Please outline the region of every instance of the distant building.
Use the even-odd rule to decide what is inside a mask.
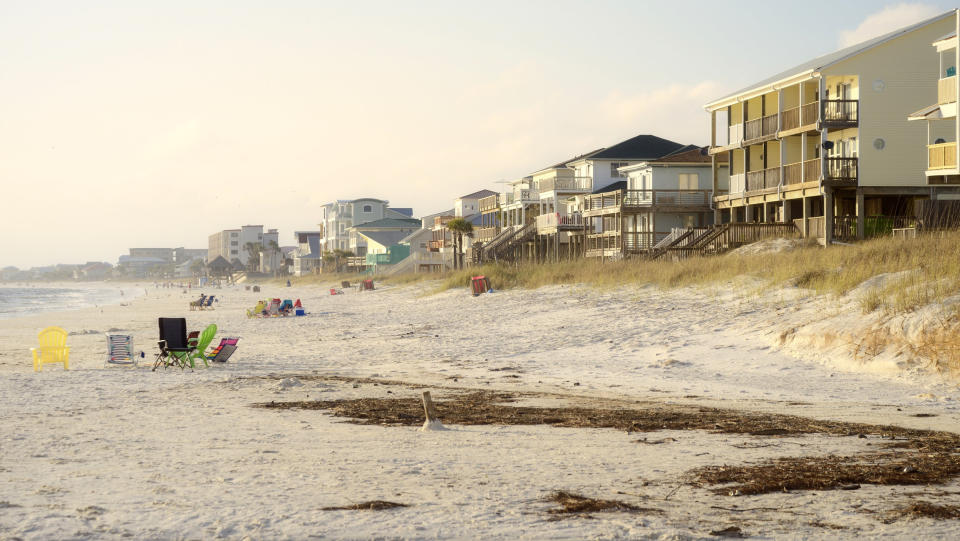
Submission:
[[[181,247],[173,248],[173,262],[178,265],[188,262],[198,258],[207,259],[208,249],[189,249]]]
[[[351,237],[349,231],[354,226],[387,218],[400,219],[411,219],[413,212],[412,208],[389,209],[389,201],[372,198],[361,198],[352,200],[340,200],[324,205],[321,210],[321,223],[323,234],[321,245],[322,251],[350,250]]]
[[[368,246],[366,234],[391,234],[394,244],[414,231],[420,229],[421,221],[413,218],[386,218],[364,223],[351,227],[348,232],[349,250],[359,257],[366,255]]]
[[[483,189],[457,198],[454,203],[454,212],[456,217],[468,217],[479,213],[479,200],[491,196],[497,195],[497,192],[487,189]]]
[[[171,248],[129,248],[129,256],[132,258],[153,258],[162,260],[166,262],[174,262],[174,250]]]
[[[294,234],[298,244],[296,248],[292,253],[292,274],[297,277],[319,272],[322,265],[322,255],[321,242],[323,234],[322,231],[296,231]]]
[[[255,261],[257,270],[264,272],[271,272],[278,264],[279,256],[279,234],[277,229],[270,229],[264,232],[264,225],[245,225],[238,229],[230,229],[217,232],[209,236],[206,260],[209,262],[221,257],[235,264],[238,260],[241,267],[249,268],[252,257],[256,257]],[[257,247],[253,253],[247,246],[251,244]]]

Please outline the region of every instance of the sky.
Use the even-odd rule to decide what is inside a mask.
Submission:
[[[707,144],[710,133],[703,103],[801,62],[954,8],[943,2],[830,1],[784,2],[509,1],[457,2],[184,1],[138,2],[0,1],[0,180],[6,231],[0,235],[0,267],[116,260],[131,247],[207,247],[209,234],[251,223],[280,230],[281,245],[293,244],[293,230],[316,230],[322,204],[338,199],[377,197],[424,215],[452,208],[456,197],[524,176],[552,163],[641,134],[653,134],[685,144]]]

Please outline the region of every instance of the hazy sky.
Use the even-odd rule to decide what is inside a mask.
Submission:
[[[685,143],[707,144],[706,101],[818,55],[951,9],[951,4],[864,1],[750,2],[489,1],[477,2],[248,2],[244,1],[62,2],[0,0],[0,184],[5,218],[0,267],[115,260],[130,247],[206,247],[209,234],[248,223],[281,229],[281,244],[292,244],[292,231],[315,229],[321,204],[340,198],[379,197],[422,215],[450,208],[455,197],[525,175],[548,164],[646,132]]]

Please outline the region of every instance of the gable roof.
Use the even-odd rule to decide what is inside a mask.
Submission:
[[[626,140],[601,150],[574,159],[568,164],[585,159],[616,159],[645,160],[656,159],[681,149],[684,145],[653,135],[642,134]]]
[[[620,190],[626,190],[628,186],[628,182],[624,180],[622,181],[618,181],[603,187],[597,189],[592,192],[594,194],[605,193]]]
[[[403,231],[370,231],[368,232],[358,232],[358,234],[385,247],[389,247],[397,244],[409,235],[409,232]]]
[[[460,197],[457,199],[478,199],[495,195],[498,193],[488,189],[483,189],[476,192],[466,195]]]
[[[709,110],[718,106],[725,106],[728,101],[740,95],[764,88],[781,81],[808,73],[812,73],[852,57],[900,36],[954,14],[955,10],[950,11],[897,30],[807,61],[713,101],[706,104],[705,108]]]
[[[418,236],[429,235],[432,239],[432,230],[424,228],[421,228],[409,234],[405,237],[399,241],[399,244],[409,244],[413,242]]]
[[[373,228],[402,229],[419,228],[422,220],[410,218],[383,218],[376,220],[352,226],[352,229],[358,230]]]
[[[707,152],[707,147],[701,147],[693,145],[688,145],[675,152],[658,159],[649,161],[649,163],[711,163],[712,159]]]

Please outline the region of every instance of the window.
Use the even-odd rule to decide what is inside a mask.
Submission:
[[[617,169],[629,165],[629,162],[611,162],[610,167],[610,178],[625,178],[626,176],[625,174],[621,174]]]
[[[234,256],[238,255],[238,251],[236,250],[231,250],[230,253],[233,257]]]
[[[364,205],[362,209],[363,212],[366,213],[372,212],[372,205]]]
[[[679,182],[678,183],[678,190],[697,190],[699,186],[699,175],[695,173],[691,174],[686,174],[682,173],[678,175]]]
[[[231,241],[231,246],[238,246],[238,241]]]

